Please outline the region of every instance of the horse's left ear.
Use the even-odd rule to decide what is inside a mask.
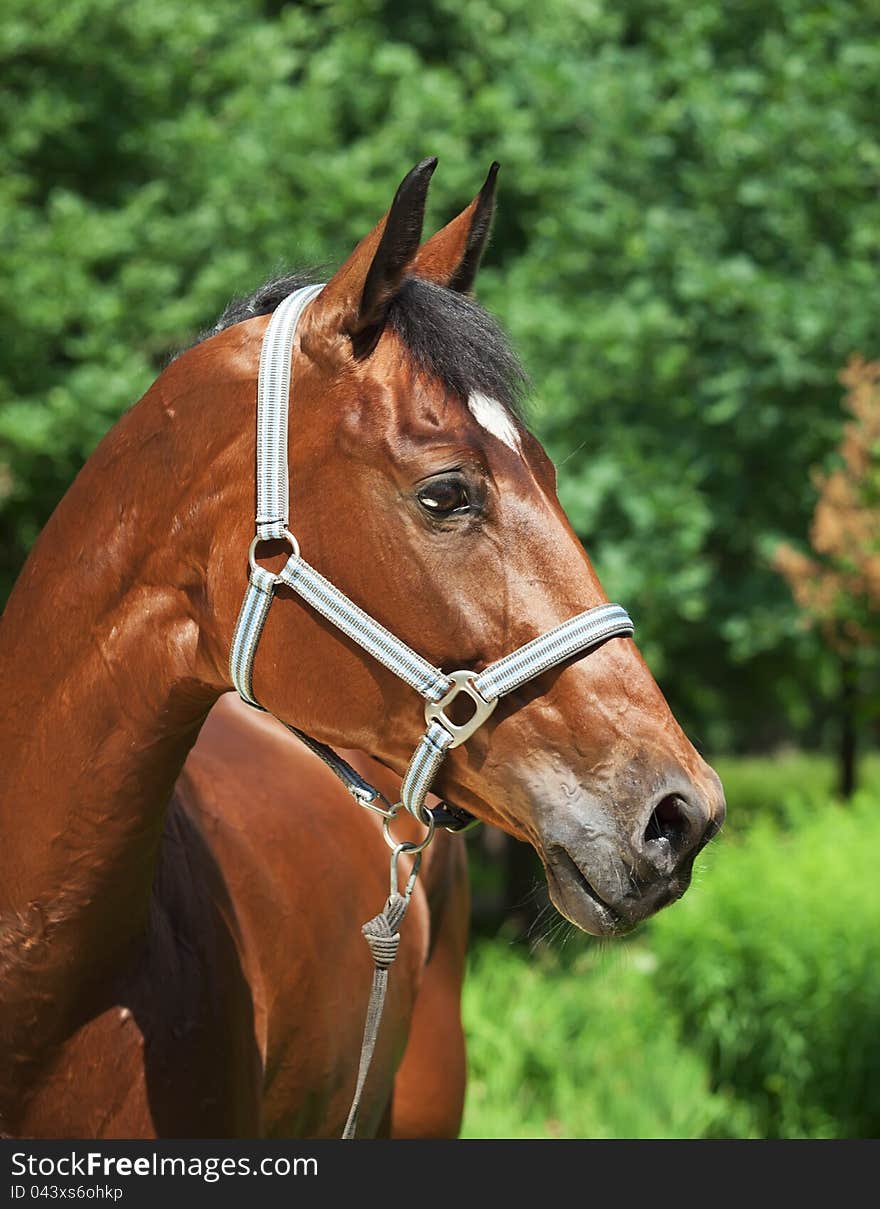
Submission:
[[[321,292],[311,309],[315,329],[327,337],[333,332],[351,337],[356,357],[369,352],[381,333],[389,306],[419,247],[428,187],[438,159],[432,157],[422,161],[411,170],[400,184],[388,213],[359,244]]]
[[[489,235],[493,214],[498,163],[493,161],[482,189],[465,210],[428,240],[419,250],[409,271],[414,276],[429,280],[464,294],[471,290]]]

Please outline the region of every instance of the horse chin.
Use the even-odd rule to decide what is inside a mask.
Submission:
[[[633,924],[624,919],[613,907],[601,898],[580,867],[564,849],[556,848],[551,856],[547,856],[544,860],[549,892],[552,903],[563,916],[583,931],[597,937],[606,937],[622,935],[631,930]]]
[[[600,895],[581,860],[577,860],[568,849],[555,844],[543,857],[551,900],[559,912],[582,930],[593,935],[606,937],[623,935],[631,931],[641,922],[682,896],[690,884],[692,862],[688,862],[672,877],[658,879],[652,884],[629,892],[610,902]],[[595,880],[601,875],[597,869]]]

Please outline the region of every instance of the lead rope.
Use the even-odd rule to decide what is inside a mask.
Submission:
[[[256,649],[277,587],[283,583],[425,699],[426,730],[414,752],[401,784],[401,801],[392,805],[330,748],[288,725],[329,767],[359,803],[383,816],[383,836],[391,849],[391,892],[382,912],[362,927],[375,964],[354,1100],[343,1137],[354,1138],[362,1094],[376,1044],[387,987],[388,972],[399,947],[399,928],[416,884],[422,853],[433,838],[438,813],[427,808],[426,797],[448,750],[466,741],[488,719],[500,699],[537,675],[615,636],[632,636],[633,624],[623,607],[608,603],[582,612],[477,673],[465,669],[446,674],[429,663],[348,598],[302,558],[297,538],[288,530],[289,490],[287,439],[291,365],[297,325],[304,310],[323,287],[315,284],[294,292],[280,304],[269,321],[261,350],[257,408],[257,530],[248,553],[250,576],[230,648],[230,677],[242,700],[260,710],[251,682]],[[283,569],[275,575],[255,562],[258,544],[275,538],[287,541],[292,551]],[[421,843],[396,842],[389,826],[402,806],[429,829]],[[469,697],[474,711],[466,723],[455,724],[444,710],[460,695]],[[415,858],[402,895],[398,887],[398,862],[404,852]]]
[[[356,1086],[350,1110],[342,1135],[343,1141],[355,1138],[360,1105],[367,1075],[371,1065],[383,1011],[390,967],[396,958],[400,940],[399,926],[404,917],[408,904],[401,895],[397,894],[388,898],[383,911],[361,927],[374,960],[374,971],[367,1011]]]
[[[362,1096],[374,1053],[384,1007],[390,968],[397,956],[400,940],[399,928],[407,911],[422,860],[422,850],[416,852],[413,865],[403,893],[399,893],[397,885],[397,861],[401,853],[411,847],[404,844],[395,846],[391,860],[391,892],[382,911],[362,926],[362,931],[373,958],[374,968],[364,1030],[355,1091],[342,1136],[343,1141],[355,1138]],[[427,846],[433,834],[433,827],[423,845]]]

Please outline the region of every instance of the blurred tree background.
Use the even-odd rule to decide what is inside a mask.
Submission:
[[[639,644],[684,727],[706,755],[750,756],[722,767],[734,818],[773,817],[781,831],[741,858],[734,826],[734,875],[720,882],[719,908],[727,912],[736,879],[762,878],[806,785],[837,835],[828,762],[760,760],[786,746],[831,752],[852,741],[853,697],[872,695],[820,628],[807,626],[777,561],[780,547],[806,551],[821,472],[833,475],[845,418],[838,373],[851,356],[876,357],[880,213],[880,7],[862,0],[422,0],[209,0],[6,0],[0,20],[0,250],[5,286],[0,297],[0,600],[46,518],[103,432],[145,389],[174,352],[211,324],[227,302],[286,265],[336,265],[384,210],[399,179],[419,158],[439,155],[426,230],[442,224],[476,192],[492,159],[501,160],[498,219],[476,292],[508,330],[534,382],[531,422],[559,466],[561,497],[611,596],[633,611]],[[685,996],[682,1021],[704,1048],[683,1062],[669,1003],[635,997],[634,1019],[658,1021],[655,1043],[672,1104],[664,1125],[607,1114],[581,1119],[581,1130],[720,1132],[879,1129],[876,1095],[842,1124],[837,1100],[796,1077],[801,1049],[728,1096],[733,1054],[756,1054],[757,1034],[699,1036],[700,1003],[762,966],[744,940],[727,935],[728,973],[708,962]],[[487,979],[472,984],[471,1030],[488,1029]],[[774,1005],[750,1000],[770,1054],[783,1052],[770,1027]],[[665,914],[644,969],[673,950]],[[826,842],[816,826],[799,866],[814,881],[811,853]],[[794,983],[801,1001],[815,971],[805,955]],[[778,911],[797,911],[794,885],[779,884]],[[824,1048],[831,1026],[824,1015],[813,1033],[794,1033]],[[877,1001],[840,976],[876,1024]],[[607,1022],[627,1014],[609,998]]]

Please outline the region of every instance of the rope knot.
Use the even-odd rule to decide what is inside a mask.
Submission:
[[[382,912],[363,925],[362,932],[367,942],[377,969],[386,970],[391,966],[396,958],[400,941],[399,926],[406,912],[408,903],[402,895],[394,894],[388,899]]]

